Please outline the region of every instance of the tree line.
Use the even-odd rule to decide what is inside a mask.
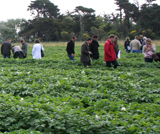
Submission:
[[[27,11],[30,12],[33,17],[33,20],[18,19],[14,20],[14,19],[9,20],[6,22],[0,22],[0,41],[3,41],[9,37],[13,39],[13,41],[17,41],[19,38],[23,38],[28,41],[32,41],[36,38],[40,39],[43,41],[64,41],[68,40],[73,36],[77,36],[79,40],[84,40],[92,35],[97,34],[100,40],[106,40],[106,36],[113,34],[117,35],[121,38],[128,36],[132,39],[136,35],[142,34],[153,39],[153,38],[157,38],[160,34],[160,28],[159,26],[160,22],[160,18],[159,14],[160,10],[160,5],[152,3],[157,0],[146,0],[146,2],[140,5],[138,0],[134,0],[134,3],[130,3],[129,0],[114,0],[114,3],[119,7],[116,9],[117,13],[105,14],[102,16],[98,15],[97,17],[94,9],[81,6],[77,6],[72,12],[68,11],[64,14],[60,14],[60,10],[57,5],[48,0],[36,0],[31,2],[29,6],[28,5]]]

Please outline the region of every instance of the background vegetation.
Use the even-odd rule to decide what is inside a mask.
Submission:
[[[157,0],[147,0],[140,6],[138,0],[134,0],[134,3],[130,3],[129,0],[114,0],[114,2],[117,6],[117,13],[105,14],[101,16],[95,14],[95,10],[91,8],[81,6],[77,6],[72,12],[66,11],[66,14],[60,14],[60,10],[59,10],[58,6],[48,0],[36,0],[31,2],[27,9],[32,14],[33,18],[32,20],[24,20],[20,19],[14,20],[9,20],[6,22],[0,22],[0,42],[2,42],[9,37],[13,38],[15,42],[23,37],[27,41],[34,41],[35,38],[39,38],[43,41],[62,41],[60,40],[66,41],[70,38],[75,35],[78,37],[78,40],[84,40],[88,37],[94,34],[98,35],[100,40],[104,40],[109,34],[113,33],[117,35],[121,38],[125,38],[127,36],[131,37],[131,39],[136,35],[142,34],[153,39],[160,37],[160,27],[159,29],[160,21],[159,13],[160,11],[160,6],[152,3]]]

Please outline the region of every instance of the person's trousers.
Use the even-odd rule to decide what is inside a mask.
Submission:
[[[23,58],[22,53],[21,51],[17,51],[19,52],[15,52],[14,57],[14,58],[18,58],[18,56],[21,60]]]
[[[140,50],[132,50],[132,53],[138,53],[136,54],[140,53]]]
[[[115,69],[116,67],[117,69],[118,64],[117,60],[113,61],[106,61],[106,65],[107,67],[111,67],[111,64],[113,64]]]
[[[74,57],[70,54],[68,54],[69,59],[74,61]]]
[[[87,64],[89,66],[91,66],[91,62],[83,62],[83,64],[86,68]]]
[[[153,58],[145,58],[145,62],[153,62]]]
[[[7,58],[6,57],[10,59],[10,55],[4,54],[3,53],[3,58]]]

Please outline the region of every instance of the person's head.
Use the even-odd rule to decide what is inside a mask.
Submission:
[[[97,41],[98,41],[98,36],[97,35],[93,35],[93,39]]]
[[[10,38],[8,38],[8,42],[10,42],[11,44],[12,40],[11,38]]]
[[[74,43],[77,39],[77,37],[75,36],[74,37],[73,35],[72,40]]]
[[[114,39],[115,35],[113,34],[112,33],[109,37],[110,41],[113,42],[114,42]]]
[[[40,43],[39,39],[35,39],[35,43]]]
[[[114,39],[115,44],[118,40],[119,39],[118,36],[115,36]]]
[[[91,38],[87,38],[87,40],[86,40],[88,44],[91,44],[92,43],[92,39]]]
[[[143,39],[144,40],[146,40],[148,38],[144,36]]]
[[[128,37],[127,36],[126,41],[130,41],[130,38]]]
[[[134,36],[136,37],[134,38],[138,40],[140,38],[138,36]]]
[[[143,39],[143,35],[141,35],[138,37],[142,40]]]
[[[153,54],[152,57],[154,60],[157,60],[158,58],[157,54]]]
[[[146,42],[146,45],[151,45],[152,42],[150,38],[147,38],[145,42]]]
[[[23,44],[25,42],[23,38],[22,40],[19,41]]]

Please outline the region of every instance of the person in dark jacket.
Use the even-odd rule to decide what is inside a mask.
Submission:
[[[3,56],[3,58],[7,58],[5,57],[10,58],[11,52],[10,51],[12,48],[11,42],[12,40],[10,38],[2,44],[1,49],[1,53]]]
[[[160,63],[160,52],[157,53],[152,55],[152,57],[156,62],[159,61]]]
[[[118,56],[119,49],[118,40],[118,36],[115,36],[114,39],[114,44],[115,42],[114,48],[117,58]]]
[[[91,66],[91,63],[89,55],[93,53],[90,51],[89,52],[89,48],[88,44],[89,46],[92,42],[92,39],[90,38],[88,38],[87,41],[82,44],[81,49],[81,61],[82,61],[84,66],[86,67],[87,65],[90,66]]]
[[[67,44],[67,46],[66,50],[68,54],[69,59],[74,61],[75,53],[74,46],[75,48],[75,42],[77,39],[75,36],[73,37],[72,38]]]
[[[124,43],[124,47],[126,52],[129,53],[130,53],[131,49],[130,44],[130,39],[131,38],[127,37],[125,42]]]
[[[21,46],[12,46],[13,57],[16,58],[20,57],[18,58],[22,59],[23,57],[23,53],[20,47]]]
[[[92,53],[90,56],[92,60],[96,60],[99,59],[99,53],[98,49],[99,45],[98,41],[98,37],[99,36],[95,35],[94,34],[92,42],[89,46],[89,51],[93,52]]]
[[[139,39],[141,46],[140,51],[142,54],[142,49],[143,49],[142,45],[143,41],[143,35],[140,35]]]
[[[22,39],[20,42],[22,43],[22,46],[23,58],[26,58],[27,56],[27,46],[28,46],[26,42]]]
[[[114,37],[115,37],[112,33],[109,38],[106,42],[104,46],[104,55],[106,63],[107,68],[108,67],[111,67],[111,64],[115,65],[114,66],[114,68],[117,68],[118,65],[117,58],[114,48],[115,43],[114,45],[113,41],[114,43]]]

